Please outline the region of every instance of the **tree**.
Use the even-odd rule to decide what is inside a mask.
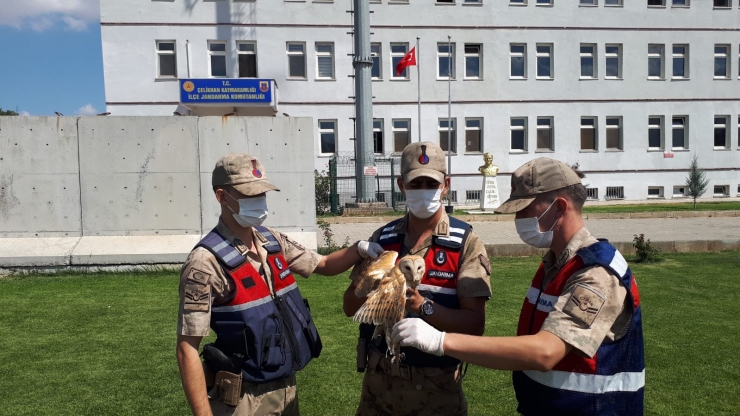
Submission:
[[[19,115],[18,113],[12,110],[3,110],[1,107],[0,109],[0,116],[15,116]]]
[[[708,186],[709,181],[706,177],[705,173],[698,167],[697,155],[694,155],[690,164],[688,177],[686,179],[686,184],[688,196],[693,197],[694,209],[696,209],[696,200],[704,194]]]

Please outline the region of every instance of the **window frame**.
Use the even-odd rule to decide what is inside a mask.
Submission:
[[[731,145],[730,128],[730,115],[713,115],[713,150],[726,150],[730,149]],[[724,129],[724,145],[718,146],[716,141],[717,137],[717,129]],[[717,124],[717,119],[724,119],[724,124]]]
[[[447,154],[447,151],[443,145],[442,147],[442,134],[451,131],[450,137],[452,142],[452,147],[451,154],[457,155],[458,131],[457,117],[452,117],[450,120],[452,124],[452,127],[443,127],[441,123],[448,123],[448,117],[439,117],[437,127],[438,125],[438,135],[439,145],[445,154]],[[447,140],[447,134],[445,134],[445,140]]]
[[[624,1],[622,0],[614,0],[618,3],[610,4],[606,2],[610,0],[605,0],[604,5],[604,7],[623,7],[624,5]]]
[[[527,43],[509,43],[509,79],[516,80],[526,80],[528,76],[528,70],[527,53]],[[514,58],[522,58],[522,76],[514,76],[512,72],[513,66]],[[523,46],[523,52],[513,52],[512,49],[513,46]]]
[[[718,80],[727,80],[731,79],[731,44],[714,44],[713,60],[714,64],[713,79]],[[717,66],[717,59],[725,59],[725,72],[723,76],[719,76],[716,74]],[[717,48],[725,48],[725,53],[717,53]]]
[[[528,116],[510,116],[509,131],[510,131],[509,150],[510,153],[528,153]],[[514,148],[514,131],[521,131],[523,136],[522,141],[522,149]],[[514,120],[519,120],[523,121],[522,126],[514,125]]]
[[[554,80],[554,43],[537,43],[535,48],[536,66],[536,80]],[[539,63],[540,58],[546,59],[545,58],[549,59],[549,76],[541,76],[539,69],[540,68]],[[537,51],[539,47],[549,47],[549,52],[546,53]]]
[[[437,45],[436,61],[437,63],[437,80],[456,80],[456,42],[438,42]],[[445,57],[450,60],[450,64],[449,69],[451,73],[442,77],[440,74],[441,69],[440,64],[441,59]],[[440,48],[442,46],[451,48],[448,52],[440,52]]]
[[[686,185],[674,185],[672,189],[672,192],[671,199],[686,198],[688,197],[687,189]],[[678,190],[682,190],[682,192],[678,193],[675,192]]]
[[[314,42],[315,62],[315,74],[314,81],[336,81],[336,67],[335,50],[335,46],[334,42]],[[331,70],[332,72],[330,77],[325,77],[320,75],[319,64],[319,59],[328,57],[331,61]],[[332,49],[329,52],[319,51],[319,46],[328,46]]]
[[[672,124],[671,127],[671,150],[677,150],[681,151],[690,150],[689,143],[689,115],[675,115],[671,117]],[[684,147],[679,147],[675,146],[674,130],[683,130],[683,141]],[[674,120],[681,119],[683,120],[683,124],[681,124],[681,127],[675,127]]]
[[[377,156],[377,154],[383,154],[385,149],[384,118],[373,118],[373,140],[374,152]],[[378,142],[376,139],[376,133],[380,133],[380,151],[378,151],[378,145],[377,147]],[[375,122],[380,122],[380,127],[376,128]]]
[[[657,115],[648,115],[648,145],[647,147],[648,151],[664,151],[665,147],[665,117]],[[659,146],[657,147],[650,146],[650,130],[658,130],[659,134]],[[658,119],[659,123],[656,129],[655,125],[650,122],[651,119]]]
[[[176,40],[155,40],[155,53],[157,54],[156,71],[156,79],[178,79],[177,54],[177,44]],[[174,56],[174,75],[161,75],[161,58],[164,56]],[[159,45],[164,43],[173,44],[173,50],[161,50]]]
[[[690,53],[689,44],[672,44],[672,75],[671,79],[676,80],[686,80],[690,79]],[[683,76],[675,76],[675,63],[676,59],[683,59]],[[684,47],[684,52],[679,54],[675,54],[675,47]]]
[[[664,187],[662,186],[648,186],[647,199],[665,199],[664,192]],[[655,195],[651,195],[650,192],[652,190],[657,190],[659,194]]]
[[[306,42],[294,41],[286,41],[286,63],[287,65],[286,80],[308,80],[307,65],[307,59]],[[291,69],[290,58],[294,56],[301,56],[303,60],[303,76],[293,76],[290,71]],[[290,45],[299,45],[303,48],[301,52],[290,51]]]
[[[713,9],[731,9],[732,7],[732,0],[713,0]],[[719,1],[726,1],[727,5],[725,6],[718,6],[717,3]]]
[[[404,147],[411,143],[411,118],[394,118],[391,125],[392,129],[393,149],[393,153],[401,153],[404,149],[396,150],[396,132],[406,132],[407,136],[407,143],[402,147]],[[407,126],[405,129],[396,127],[396,122],[406,122]]]
[[[623,138],[623,116],[605,116],[606,137],[605,150],[612,152],[620,151],[624,151]],[[617,130],[618,137],[617,140],[617,147],[609,147],[609,133],[613,130]],[[618,121],[616,125],[608,123],[615,120]]]
[[[666,0],[657,0],[662,4],[650,4],[651,1],[656,1],[654,0],[647,0],[647,7],[650,8],[665,8],[666,6]]]
[[[550,7],[554,6],[554,0],[535,0],[535,6],[546,7]]]
[[[465,80],[484,80],[483,71],[483,43],[463,43],[464,48],[463,61],[464,65],[463,78]],[[478,76],[468,76],[468,58],[478,58]],[[476,54],[468,53],[466,48],[469,46],[474,46],[478,47],[478,51]]]
[[[518,7],[525,6],[525,8],[528,4],[528,0],[509,0],[509,6],[520,6]]]
[[[410,51],[408,42],[391,42],[389,49],[390,53],[391,75],[389,79],[393,81],[406,81],[410,80],[410,72],[408,67],[404,68],[405,77],[404,74],[400,76],[396,74],[395,68],[397,63],[394,63],[394,58],[399,58],[399,62]],[[393,46],[404,46],[405,52],[401,53],[397,52],[393,52]]]
[[[605,79],[610,80],[619,80],[623,79],[623,58],[623,44],[605,44],[604,50],[605,60]],[[617,76],[609,76],[609,60],[617,59]],[[616,54],[612,52],[608,52],[609,48],[617,48]]]
[[[665,44],[648,44],[648,80],[665,80]],[[660,76],[654,76],[650,74],[650,59],[660,59]],[[651,47],[659,47],[660,49],[659,54],[651,53],[650,51]]]
[[[682,0],[685,1],[685,4],[681,5],[677,5],[674,3],[678,0],[671,0],[671,7],[674,8],[690,8],[690,4],[691,0]]]
[[[598,0],[579,0],[579,7],[597,7],[598,5]]]
[[[228,46],[227,41],[223,40],[207,40],[208,64],[208,78],[228,78]],[[212,58],[217,56],[223,57],[224,61],[224,76],[219,76],[213,75],[213,71]],[[219,44],[224,46],[224,51],[211,51],[211,45],[215,45]]]
[[[598,49],[598,45],[594,43],[581,43],[579,46],[579,54],[580,74],[579,79],[586,80],[591,80],[598,79],[598,57],[597,53]],[[584,58],[588,58],[590,57],[592,61],[591,76],[583,76],[584,68],[584,64],[583,62]],[[590,53],[584,53],[582,48],[592,48]]]
[[[484,121],[483,117],[466,117],[465,120],[464,130],[465,154],[479,154],[484,152]],[[478,131],[478,150],[469,150],[468,145],[468,139],[467,135],[469,131]],[[478,121],[479,123],[478,127],[470,127],[469,124],[470,121]]]
[[[382,62],[383,64],[382,53],[382,42],[371,42],[371,60],[373,60],[373,65],[371,68],[371,79],[374,81],[379,81],[383,80],[383,67]],[[375,59],[377,59],[378,65],[378,70],[379,76],[375,78],[372,74],[372,70],[375,66]],[[377,47],[377,52],[373,52],[373,47]]]
[[[238,78],[259,78],[258,66],[257,53],[257,42],[249,40],[236,40],[237,64],[237,74]],[[255,67],[255,77],[241,77],[241,65],[239,59],[241,55],[254,55]],[[246,51],[242,51],[240,48],[241,45],[252,45],[254,48],[252,52]]]
[[[318,140],[319,152],[319,156],[331,156],[335,155],[338,150],[338,119],[318,119],[317,122]],[[323,145],[322,134],[330,132],[334,135],[334,152],[324,152]],[[334,125],[333,129],[322,129],[321,124],[323,122],[330,122]]]
[[[588,153],[597,152],[599,151],[599,145],[598,116],[582,116],[580,119],[580,152]],[[583,136],[584,130],[593,130],[593,148],[583,148],[584,141],[584,137]],[[594,124],[590,125],[582,123],[586,120],[592,120]]]
[[[536,119],[536,135],[535,152],[554,152],[554,116],[537,116]],[[549,138],[550,146],[546,148],[539,146],[539,134],[540,130],[549,130]],[[547,126],[544,125],[540,126],[540,120],[550,120]]]

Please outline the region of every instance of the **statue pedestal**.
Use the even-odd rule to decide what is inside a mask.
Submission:
[[[488,210],[492,210],[498,208],[501,204],[498,191],[497,182],[497,177],[493,176],[484,176],[483,180],[480,203],[480,209],[483,211]]]

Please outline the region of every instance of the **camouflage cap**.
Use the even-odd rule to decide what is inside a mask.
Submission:
[[[529,161],[517,169],[511,177],[511,193],[510,198],[494,211],[498,213],[514,213],[525,209],[540,194],[564,188],[568,186],[582,183],[581,179],[575,171],[565,163],[552,159],[543,157]]]
[[[417,142],[407,145],[404,149],[401,156],[401,174],[405,183],[407,183],[418,177],[424,176],[432,178],[443,184],[446,171],[445,156],[444,152],[439,145],[429,142]]]
[[[245,196],[250,196],[257,195],[272,190],[279,191],[279,189],[267,180],[267,177],[263,166],[256,157],[245,153],[232,153],[224,156],[217,161],[212,176],[212,187],[229,185]]]

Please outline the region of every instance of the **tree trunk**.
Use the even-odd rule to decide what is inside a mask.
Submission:
[[[696,210],[696,198],[694,198],[693,201],[693,209]]]

